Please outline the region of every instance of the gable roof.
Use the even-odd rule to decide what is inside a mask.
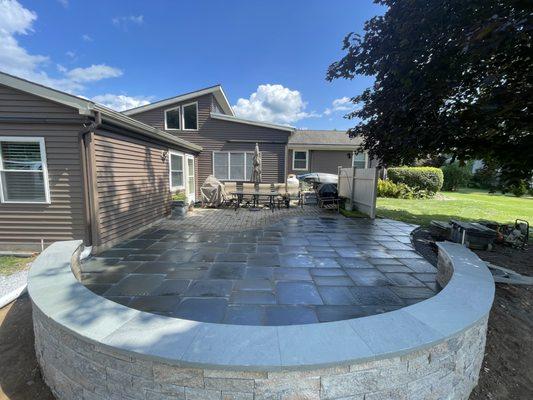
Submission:
[[[296,147],[307,148],[329,148],[333,149],[338,148],[340,149],[353,148],[360,146],[362,142],[361,138],[350,138],[346,131],[330,130],[296,130],[289,139],[288,143],[289,147],[296,148]]]
[[[199,97],[208,94],[213,94],[213,95],[224,112],[229,115],[235,116],[234,112],[220,84],[214,86],[187,93],[161,100],[142,106],[123,111],[122,113],[126,115],[134,115],[139,113],[185,101]]]
[[[202,150],[202,147],[177,137],[136,120],[92,101],[76,96],[32,82],[0,71],[0,84],[9,87],[70,107],[77,109],[80,115],[94,116],[96,112],[100,113],[103,121],[128,129],[147,137],[155,138],[164,142],[180,146],[198,152]]]

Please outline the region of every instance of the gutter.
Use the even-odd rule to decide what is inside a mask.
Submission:
[[[102,117],[100,112],[95,112],[93,121],[88,125],[84,125],[79,135],[83,176],[83,194],[85,199],[86,239],[86,247],[92,246],[98,237],[97,224],[97,215],[94,192],[96,185],[93,178],[95,169],[92,155],[93,153],[93,144],[94,133],[102,124]]]

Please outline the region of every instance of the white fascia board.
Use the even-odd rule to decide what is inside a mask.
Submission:
[[[235,114],[228,100],[226,95],[221,86],[219,86],[219,90],[214,92],[213,94],[215,98],[219,104],[228,115],[235,116]]]
[[[353,144],[355,145],[347,145],[343,144],[339,145],[331,144],[308,144],[288,143],[287,148],[295,150],[326,150],[349,151],[353,151],[361,147],[361,145]]]
[[[224,112],[225,111],[233,113],[230,105],[222,91],[221,85],[216,86],[200,90],[182,95],[177,96],[138,107],[128,110],[123,111],[122,114],[127,115],[134,115],[139,113],[148,111],[153,109],[167,106],[172,105],[176,103],[182,102],[202,96],[208,94],[213,94],[218,100],[221,107],[225,108]]]
[[[275,124],[269,123],[250,120],[245,119],[218,113],[210,113],[211,118],[227,121],[249,125],[264,127],[274,129],[281,130],[289,132],[294,132],[296,128],[289,126]]]
[[[91,101],[50,88],[36,83],[1,72],[0,73],[0,84],[11,88],[35,95],[42,98],[71,107],[78,109],[80,115],[90,115],[90,109],[93,103]]]

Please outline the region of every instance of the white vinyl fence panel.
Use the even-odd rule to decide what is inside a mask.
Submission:
[[[363,169],[355,168],[339,168],[338,190],[339,196],[348,199],[347,206],[349,208],[355,209],[370,216],[370,218],[375,218],[376,210],[377,184],[378,172],[377,168],[367,168]]]

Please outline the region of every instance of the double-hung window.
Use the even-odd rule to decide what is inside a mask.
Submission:
[[[171,190],[180,189],[184,187],[184,159],[183,154],[175,152],[170,152],[170,186]]]
[[[307,150],[299,151],[294,149],[293,154],[293,170],[307,170],[308,168],[308,158],[309,154]]]
[[[45,145],[44,138],[26,137],[0,137],[0,201],[6,203],[50,203],[50,198]]]
[[[213,152],[213,172],[216,178],[221,180],[244,181],[248,181],[252,178],[253,162],[253,152]]]
[[[366,154],[363,152],[359,152],[361,153],[354,153],[352,160],[352,166],[356,168],[362,168],[362,169],[366,168],[367,163],[366,160]]]
[[[198,106],[197,102],[195,102],[172,108],[164,111],[165,123],[165,130],[198,130]]]

